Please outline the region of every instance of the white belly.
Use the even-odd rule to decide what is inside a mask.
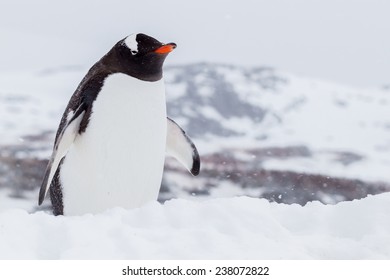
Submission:
[[[77,215],[87,213],[96,213],[114,207],[134,208],[142,205],[157,198],[161,182],[165,155],[167,121],[166,120],[166,106],[163,80],[155,82],[145,82],[123,74],[114,74],[107,78],[102,89],[94,103],[93,110],[87,129],[82,135],[77,137],[62,165],[60,175],[63,192],[64,215]]]

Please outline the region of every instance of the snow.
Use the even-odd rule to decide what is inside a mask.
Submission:
[[[275,159],[265,161],[263,167],[270,169],[285,170],[294,170],[305,173],[314,174],[326,174],[351,178],[358,178],[369,181],[390,181],[390,160],[390,132],[389,128],[390,112],[387,107],[390,101],[388,91],[372,88],[356,88],[317,79],[311,79],[286,73],[277,72],[276,76],[285,81],[276,85],[275,89],[260,88],[255,74],[249,77],[239,68],[221,66],[217,69],[219,74],[224,75],[225,80],[230,81],[235,93],[240,101],[266,111],[263,121],[241,118],[227,118],[218,114],[215,108],[205,106],[201,109],[202,115],[211,120],[218,121],[224,127],[241,134],[236,137],[223,138],[196,139],[200,150],[209,153],[231,149],[279,147],[304,146],[308,148],[313,156],[309,159],[305,158]],[[341,164],[334,160],[335,154],[345,152],[352,154],[362,158],[351,164]],[[197,75],[195,80],[202,81],[203,73]],[[167,87],[169,96],[170,85],[168,83]],[[335,168],[334,163],[339,166]]]
[[[171,200],[162,205],[156,202],[150,203],[138,209],[128,210],[117,208],[95,215],[90,214],[75,217],[53,216],[42,211],[30,214],[26,210],[16,209],[4,210],[0,215],[0,259],[7,259],[388,259],[390,255],[390,223],[387,215],[390,211],[390,192],[350,202],[343,202],[336,205],[324,205],[317,202],[310,203],[305,206],[276,204],[260,199],[245,197],[210,199],[205,201],[191,201],[180,199]]]
[[[260,125],[261,130],[268,133],[269,137],[262,145],[291,145],[291,143],[298,143],[305,144],[316,149],[341,149],[359,152],[365,154],[371,152],[376,153],[380,149],[389,149],[389,135],[385,133],[390,115],[388,108],[389,96],[387,91],[375,89],[358,89],[319,80],[305,78],[285,73],[279,74],[287,80],[287,85],[278,87],[277,91],[263,90],[260,95],[255,93],[255,88],[239,73],[232,72],[227,76],[234,81],[233,85],[240,94],[241,99],[251,104],[257,105],[262,108],[266,108],[271,116],[278,116],[279,125],[265,123]],[[253,129],[260,126],[257,123],[253,123]]]

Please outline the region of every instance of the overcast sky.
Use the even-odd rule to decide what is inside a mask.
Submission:
[[[179,46],[166,62],[170,64],[176,64],[201,61],[230,63],[242,65],[271,66],[281,70],[305,76],[319,78],[357,86],[379,86],[390,83],[390,0],[238,0],[234,1],[210,0],[185,1],[181,0],[166,0],[162,1],[140,0],[79,1],[19,0],[6,1],[0,0],[0,33],[1,37],[0,71],[16,71],[20,69],[39,69],[61,65],[77,65],[90,66],[106,52],[116,41],[133,32],[143,32],[165,42],[176,42]]]

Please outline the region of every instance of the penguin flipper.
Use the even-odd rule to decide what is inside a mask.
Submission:
[[[195,176],[199,174],[200,168],[200,158],[197,149],[194,144],[191,140],[186,134],[184,130],[175,122],[171,119],[167,117],[167,139],[166,150],[169,155],[175,158],[182,164],[183,164],[190,173]]]
[[[46,169],[43,181],[40,189],[38,205],[41,205],[48,191],[54,176],[62,159],[64,158],[79,132],[80,124],[84,116],[86,108],[85,104],[82,104],[75,110],[73,115],[68,122],[64,127],[59,136],[54,146],[53,152]]]

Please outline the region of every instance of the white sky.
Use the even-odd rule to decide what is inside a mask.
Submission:
[[[165,42],[175,41],[179,46],[166,62],[173,64],[202,61],[211,62],[223,62],[244,65],[266,65],[304,76],[320,78],[357,86],[379,86],[390,83],[390,1],[386,0],[240,0],[233,1],[211,0],[184,1],[180,0],[167,0],[161,1],[141,0],[77,1],[24,0],[0,1],[0,33],[1,37],[0,54],[0,71],[16,71],[20,69],[39,69],[64,65],[81,65],[90,66],[105,53],[117,41],[133,32],[143,32]]]

